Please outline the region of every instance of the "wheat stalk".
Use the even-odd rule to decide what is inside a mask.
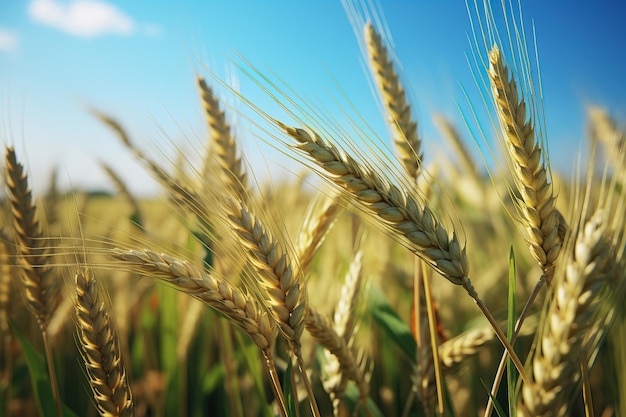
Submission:
[[[370,68],[372,73],[384,106],[388,114],[388,123],[392,131],[392,140],[398,152],[402,164],[411,177],[418,178],[421,167],[422,157],[420,153],[421,141],[417,132],[417,122],[412,118],[410,105],[407,100],[406,93],[400,81],[380,36],[372,24],[368,22],[364,29],[365,42],[370,61]]]
[[[559,254],[562,242],[559,236],[559,218],[556,212],[552,185],[548,178],[548,172],[542,150],[536,141],[532,117],[527,116],[526,103],[523,96],[520,96],[515,79],[509,77],[509,71],[503,60],[499,47],[494,46],[489,53],[489,68],[488,72],[499,121],[504,138],[513,166],[513,172],[516,184],[521,197],[518,204],[528,235],[531,254],[544,270],[545,277],[549,282],[553,273],[555,262]]]
[[[23,167],[17,160],[13,147],[6,147],[6,182],[9,192],[9,197],[13,222],[16,233],[16,242],[18,247],[21,276],[28,308],[33,312],[41,330],[48,366],[48,370],[55,402],[57,415],[61,417],[61,402],[47,330],[50,318],[56,307],[59,296],[59,285],[49,265],[50,254],[46,245],[46,240],[41,229],[37,214],[37,208],[34,203],[28,184],[28,179]]]
[[[417,361],[417,390],[426,415],[433,415],[434,406],[437,399],[437,392],[434,351],[437,347],[437,338],[433,336],[431,323],[436,326],[435,321],[430,321],[426,292],[428,289],[426,283],[429,282],[429,278],[419,259],[416,259],[415,266],[416,274],[419,274],[414,282],[419,282],[423,285],[417,285],[417,289],[419,298],[419,303],[415,305],[416,311],[414,319],[416,320],[415,335],[418,350],[416,359]],[[427,295],[432,298],[430,293]],[[419,306],[419,314],[417,311]]]
[[[76,302],[75,306],[79,339],[82,349],[82,353],[89,381],[100,415],[109,417],[118,416],[134,416],[134,409],[132,395],[120,352],[119,339],[104,302],[100,298],[96,282],[88,269],[83,272],[78,272],[75,277],[76,287]]]

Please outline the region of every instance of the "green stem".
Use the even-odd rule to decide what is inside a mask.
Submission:
[[[54,367],[54,360],[47,333],[46,328],[42,328],[42,335],[44,346],[45,353],[48,369],[53,396],[55,401],[57,416],[62,417],[62,413],[61,400],[59,391],[58,384]]]

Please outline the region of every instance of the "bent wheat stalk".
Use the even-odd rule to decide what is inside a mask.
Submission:
[[[56,307],[59,296],[59,285],[49,265],[50,256],[37,214],[37,208],[33,201],[31,191],[28,185],[28,179],[22,164],[18,162],[13,147],[6,147],[6,183],[8,188],[11,210],[18,248],[21,276],[28,308],[33,312],[41,330],[53,394],[55,400],[57,416],[61,416],[61,400],[56,379],[52,354],[47,329],[51,317]]]
[[[24,287],[28,306],[34,314],[42,331],[46,329],[59,297],[59,286],[49,265],[50,256],[37,214],[37,208],[33,201],[31,192],[28,186],[28,180],[22,164],[18,162],[13,147],[8,147],[6,153],[7,183],[12,216],[16,234],[17,243],[20,259],[22,283]]]
[[[76,290],[76,297],[75,306],[80,344],[89,382],[92,389],[98,410],[101,416],[112,417],[116,416],[125,417],[134,415],[132,394],[120,352],[119,339],[111,320],[105,304],[100,298],[95,280],[88,269],[75,275]]]
[[[474,300],[484,316],[488,319],[501,342],[510,355],[524,381],[529,381],[522,364],[492,315],[478,295],[468,276],[469,268],[465,247],[462,249],[455,232],[450,235],[428,207],[420,202],[411,194],[401,189],[368,167],[359,163],[349,155],[321,138],[317,133],[299,128],[287,126],[275,120],[281,129],[299,143],[292,147],[321,167],[318,173],[341,189],[347,192],[353,201],[363,208],[363,212],[385,227],[388,232],[453,284],[462,286]]]
[[[264,355],[272,383],[275,397],[279,402],[281,414],[286,417],[286,409],[281,387],[275,368],[273,350],[277,334],[276,324],[258,304],[254,299],[228,282],[220,279],[196,267],[189,262],[146,249],[140,251],[114,249],[111,254],[115,258],[125,262],[139,272],[171,284],[180,291],[202,302],[230,319],[246,334],[251,338]]]
[[[307,305],[306,286],[302,271],[294,267],[290,258],[279,242],[247,205],[243,200],[231,200],[226,203],[230,225],[237,238],[246,251],[248,260],[256,272],[257,281],[264,295],[271,313],[278,325],[279,330],[288,342],[293,352],[302,375],[303,381],[307,390],[312,411],[315,416],[319,417],[320,413],[304,365],[300,338],[304,330],[307,311]]]

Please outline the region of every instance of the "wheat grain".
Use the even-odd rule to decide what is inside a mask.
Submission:
[[[76,301],[75,305],[79,335],[79,339],[82,349],[82,353],[89,381],[100,415],[109,417],[118,416],[134,416],[134,409],[132,395],[120,352],[118,336],[109,316],[105,303],[101,300],[96,283],[89,270],[76,273]]]

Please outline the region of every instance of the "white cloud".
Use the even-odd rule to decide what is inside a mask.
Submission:
[[[136,26],[133,20],[113,5],[99,0],[73,0],[68,4],[55,0],[33,0],[29,6],[29,14],[32,19],[38,22],[58,29],[73,35],[84,37],[93,37],[106,34],[116,34],[128,36],[135,32]]]
[[[18,42],[18,38],[16,34],[9,30],[0,28],[0,51],[5,52],[12,52],[16,50]]]

